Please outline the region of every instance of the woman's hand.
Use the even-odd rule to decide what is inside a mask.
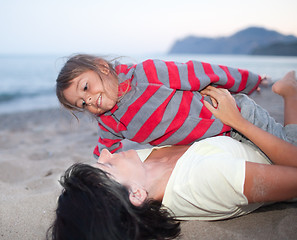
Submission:
[[[228,90],[221,88],[217,88],[210,86],[209,86],[200,92],[203,95],[207,95],[211,97],[214,107],[209,103],[204,100],[204,103],[206,107],[210,110],[215,117],[220,119],[223,123],[232,127],[235,128],[236,124],[243,119],[239,111],[235,100]]]
[[[213,113],[215,117],[219,118],[225,124],[230,126],[236,130],[244,135],[260,148],[270,159],[270,160],[276,164],[297,167],[296,157],[297,155],[297,147],[273,135],[254,125],[242,117],[237,107],[235,100],[228,91],[228,90],[220,88],[216,88],[209,86],[200,92],[203,95],[208,95],[212,98],[212,102],[216,102],[215,107],[214,107],[208,102],[204,101],[206,107]],[[279,151],[280,148],[283,151]]]

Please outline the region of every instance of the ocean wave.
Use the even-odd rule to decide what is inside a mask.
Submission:
[[[24,111],[35,110],[42,109],[55,108],[59,107],[59,103],[57,98],[54,94],[50,94],[48,95],[35,95],[24,97],[20,99],[15,98],[9,101],[1,102],[0,103],[0,114],[7,113],[19,112]]]
[[[0,104],[18,99],[29,98],[34,98],[40,96],[44,96],[55,95],[55,93],[54,89],[45,89],[47,90],[43,90],[36,92],[14,92],[10,93],[4,92],[6,93],[0,93]]]

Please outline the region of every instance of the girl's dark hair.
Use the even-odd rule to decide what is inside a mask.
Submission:
[[[47,232],[47,239],[58,240],[97,240],[106,239],[110,240],[117,239],[172,239],[178,236],[180,232],[179,222],[175,220],[159,201],[150,199],[145,201],[142,205],[137,207],[132,204],[129,199],[129,193],[127,188],[110,178],[108,174],[101,170],[85,164],[75,164],[66,171],[64,176],[61,177],[60,182],[63,188],[62,192],[58,200],[58,205],[56,211],[56,218],[52,225]]]
[[[101,79],[101,75],[99,69],[100,68],[106,68],[106,66],[101,63],[103,61],[107,63],[109,71],[115,76],[117,75],[111,63],[101,58],[94,55],[84,54],[78,54],[73,56],[68,58],[68,59],[60,71],[56,80],[56,94],[59,101],[64,107],[70,110],[74,110],[81,111],[81,109],[75,107],[69,104],[64,95],[63,92],[65,90],[70,86],[72,80],[80,75],[85,72],[91,70],[97,73]]]

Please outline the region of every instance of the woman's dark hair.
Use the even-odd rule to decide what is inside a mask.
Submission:
[[[68,59],[60,71],[56,80],[56,94],[59,101],[66,109],[73,110],[82,111],[82,110],[73,106],[69,104],[64,95],[63,92],[65,90],[70,86],[72,80],[80,75],[85,72],[90,70],[96,72],[101,79],[101,75],[99,69],[100,68],[108,68],[113,75],[117,77],[117,75],[111,63],[101,58],[94,55],[84,54],[78,54],[68,58]],[[109,66],[107,66],[101,63],[104,62]]]
[[[58,240],[97,240],[106,239],[110,240],[117,239],[172,239],[178,236],[180,232],[180,228],[179,224],[162,205],[159,201],[150,199],[145,201],[141,206],[135,206],[130,202],[128,189],[122,185],[110,178],[108,174],[101,170],[85,164],[75,164],[66,171],[64,176],[61,177],[60,182],[63,188],[62,192],[58,200],[58,205],[56,211],[56,218],[47,232],[47,239]]]

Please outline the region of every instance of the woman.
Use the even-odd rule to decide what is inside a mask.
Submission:
[[[209,87],[201,92],[210,96],[217,102],[217,108],[213,108],[210,104],[205,104],[213,114],[224,122],[243,134],[252,141],[267,155],[274,165],[260,152],[254,150],[247,145],[237,142],[231,138],[221,136],[200,141],[190,146],[178,146],[158,148],[151,150],[130,151],[117,154],[111,154],[106,150],[102,151],[99,159],[94,167],[83,165],[75,165],[67,170],[61,182],[64,189],[58,201],[57,216],[52,228],[52,239],[170,239],[176,237],[179,232],[178,224],[173,219],[193,219],[210,220],[225,219],[243,215],[253,211],[267,203],[289,200],[297,197],[297,163],[296,159],[297,147],[278,138],[256,127],[243,118],[237,108],[234,100],[227,90]],[[285,99],[285,124],[297,124],[297,83],[293,71],[273,86],[273,90]],[[161,201],[168,209],[161,207]],[[169,215],[170,211],[175,215]]]

